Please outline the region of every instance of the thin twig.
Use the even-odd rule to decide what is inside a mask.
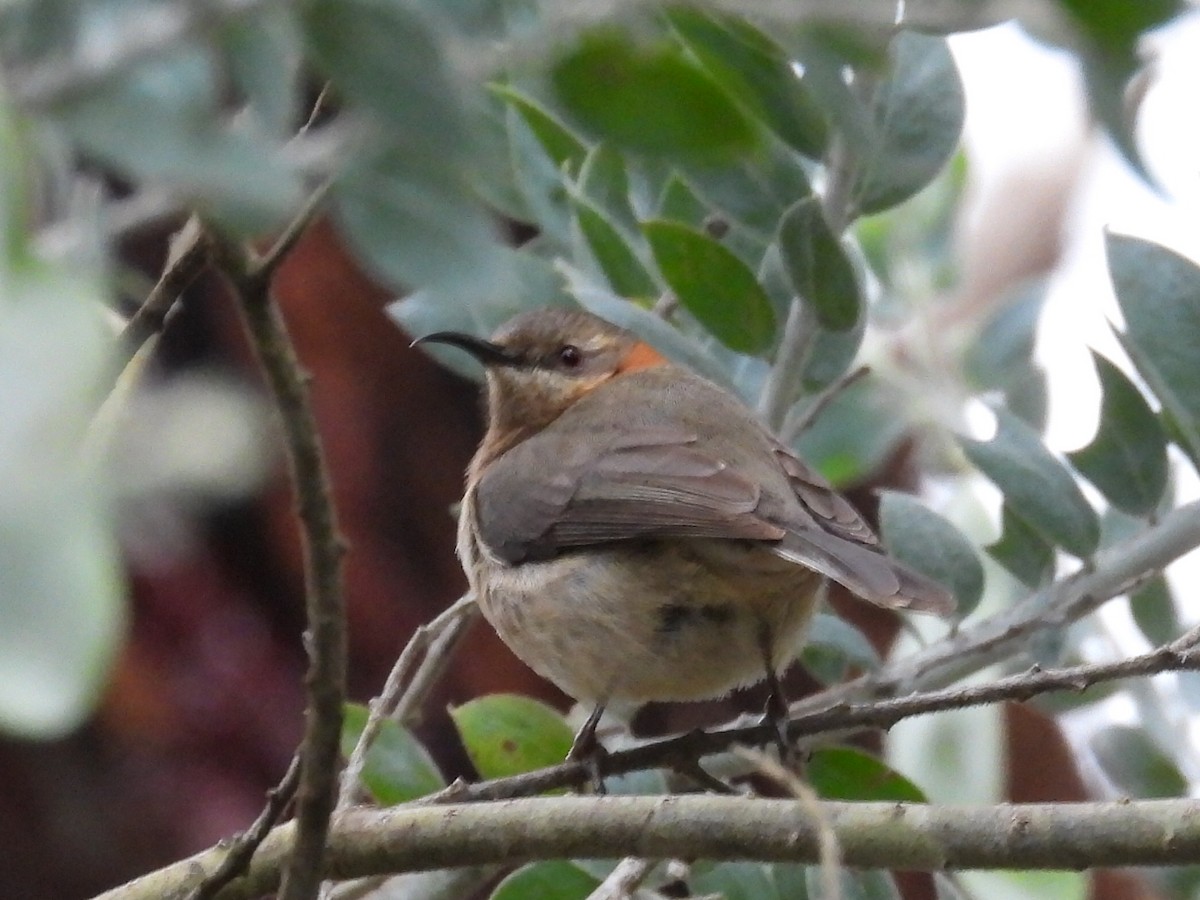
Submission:
[[[626,857],[620,861],[603,881],[588,896],[585,900],[631,900],[634,893],[654,868],[658,862],[634,857]]]
[[[204,269],[209,259],[203,237],[203,228],[198,218],[193,215],[170,240],[167,259],[158,281],[121,332],[116,353],[118,364],[123,369],[147,340],[162,332],[172,309],[184,291]]]
[[[280,900],[308,900],[316,896],[321,881],[326,837],[336,794],[337,772],[345,693],[346,657],[345,615],[341,567],[346,545],[338,530],[329,477],[308,392],[307,379],[296,356],[280,312],[271,295],[267,270],[254,270],[246,252],[211,234],[209,243],[217,264],[236,290],[246,326],[281,419],[303,537],[308,627],[304,636],[310,664],[306,675],[307,706],[297,803],[295,850],[285,867]]]
[[[255,852],[279,819],[284,809],[294,796],[299,782],[300,758],[298,754],[293,757],[285,774],[278,785],[267,792],[267,803],[256,819],[247,830],[232,840],[227,854],[218,867],[197,886],[191,894],[189,900],[212,900],[226,884],[245,873]]]
[[[330,178],[320,183],[307,197],[300,208],[269,249],[255,261],[252,271],[255,277],[268,282],[278,267],[284,260],[321,210],[334,180]]]
[[[845,373],[818,393],[804,410],[794,417],[789,413],[780,428],[778,434],[780,441],[789,445],[809,429],[834,399],[870,373],[870,366],[864,365]]]
[[[788,410],[795,399],[816,334],[816,316],[811,304],[801,297],[795,297],[792,301],[775,359],[763,386],[758,405],[759,414],[772,430],[778,430]]]
[[[356,802],[359,783],[367,755],[383,724],[399,706],[403,694],[410,682],[409,673],[433,642],[455,623],[476,608],[473,594],[462,597],[432,620],[416,629],[393,667],[380,694],[370,702],[367,720],[342,775],[337,805],[339,809],[347,808]]]

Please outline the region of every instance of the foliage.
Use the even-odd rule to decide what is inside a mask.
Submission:
[[[892,268],[905,217],[920,219],[931,245],[907,250],[953,280],[945,236],[961,200],[963,89],[944,32],[988,22],[936,20],[911,3],[919,29],[893,26],[890,5],[863,4],[859,21],[820,22],[782,11],[625,3],[603,21],[537,0],[307,0],[295,5],[219,0],[203,7],[124,0],[49,3],[15,0],[0,8],[0,51],[7,87],[0,99],[0,346],[0,384],[6,414],[0,422],[0,616],[9,624],[0,635],[0,728],[40,737],[71,729],[86,715],[116,648],[123,618],[112,491],[103,465],[78,447],[112,376],[97,313],[114,299],[110,268],[128,204],[111,198],[84,210],[70,200],[98,165],[126,183],[155,213],[194,209],[224,235],[249,239],[281,228],[317,186],[329,184],[328,211],[362,264],[399,294],[391,314],[413,333],[452,328],[483,334],[521,308],[578,304],[639,332],[671,356],[734,389],[840,487],[867,477],[914,438],[935,470],[965,493],[980,472],[1003,494],[1001,537],[984,549],[1026,589],[1043,587],[1071,557],[1089,563],[1102,541],[1100,500],[1132,518],[1135,531],[1169,504],[1170,447],[1200,463],[1200,270],[1189,260],[1137,238],[1108,236],[1108,265],[1126,323],[1120,336],[1136,372],[1095,356],[1104,401],[1095,439],[1065,459],[1049,450],[1018,386],[1039,383],[1032,345],[1041,300],[1022,300],[965,327],[965,337],[922,371],[881,370],[840,394],[806,430],[795,427],[822,388],[838,382],[863,354],[903,345],[903,324],[935,316],[946,297],[912,295]],[[562,758],[571,736],[558,715],[519,697],[473,699],[451,713],[471,759],[484,778],[524,771]],[[1139,35],[1178,11],[1167,1],[1112,21],[1085,4],[1061,0],[1061,30],[1047,36],[1081,52],[1097,112],[1132,159],[1136,155],[1115,110]],[[889,492],[882,500],[882,536],[897,555],[955,588],[966,619],[985,596],[985,570],[973,541],[913,498]],[[1141,796],[1179,795],[1187,769],[1164,736],[1113,727],[1097,736],[1095,758],[1121,790]],[[379,802],[399,803],[440,787],[442,777],[411,732],[389,725],[368,758],[363,780]],[[859,752],[837,747],[814,758],[812,781],[823,796],[916,800],[923,796],[909,779]],[[819,896],[817,876],[778,866],[724,864],[697,874],[695,888],[738,896]],[[824,681],[879,664],[871,645],[850,624],[820,617],[806,660]],[[596,879],[568,861],[521,869],[498,886],[496,896],[586,897]],[[1165,642],[1181,630],[1169,592],[1156,580],[1134,595],[1134,617],[1151,641]],[[968,402],[991,402],[999,428],[990,441],[955,435]],[[843,896],[896,896],[886,872],[848,876]],[[498,240],[500,217],[537,234],[517,249]],[[327,83],[327,113],[305,126],[313,86]],[[951,409],[931,416],[924,394],[945,387]],[[364,716],[351,715],[348,747]]]

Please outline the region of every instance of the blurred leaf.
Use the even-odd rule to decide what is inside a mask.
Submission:
[[[756,132],[727,95],[677,48],[667,44],[638,45],[617,30],[598,29],[584,35],[553,67],[552,79],[559,98],[582,125],[600,137],[631,150],[654,155],[692,159],[724,160],[753,146]]]
[[[960,888],[952,876],[942,872],[934,872],[933,876],[935,893],[935,900],[971,900],[970,895]]]
[[[1102,391],[1102,404],[1097,434],[1088,446],[1067,456],[1074,468],[1091,481],[1113,505],[1132,515],[1146,515],[1156,507],[1166,486],[1168,472],[1165,435],[1158,419],[1138,390],[1122,371],[1105,358],[1093,352]]]
[[[720,895],[725,900],[768,900],[775,895],[775,890],[768,873],[768,868],[762,863],[745,861],[717,863],[710,868],[697,868],[687,880],[692,896]]]
[[[690,186],[677,174],[672,174],[665,185],[658,204],[658,219],[672,220],[700,228],[709,213],[709,209],[696,195]]]
[[[631,189],[624,159],[618,151],[607,145],[601,143],[592,148],[585,158],[580,169],[577,184],[578,191],[618,226],[635,232],[639,223],[631,204]]]
[[[1048,399],[1047,376],[1045,370],[1035,363],[1021,368],[1012,373],[1007,385],[1003,389],[1003,406],[1014,416],[1038,433],[1043,432],[1047,424]]]
[[[1033,358],[1037,329],[1045,298],[1045,284],[1041,281],[1025,284],[1000,305],[980,330],[977,338],[968,350],[964,364],[967,377],[976,389],[1007,388],[1018,374],[1027,370]]]
[[[529,864],[520,868],[503,879],[490,896],[490,900],[585,900],[600,885],[599,881],[570,861],[561,859]]]
[[[389,719],[384,722],[367,754],[361,781],[379,803],[385,806],[395,805],[435,792],[445,786],[446,782],[426,749],[409,731],[394,720]],[[342,755],[348,758],[352,754],[365,726],[369,714],[366,706],[348,702],[344,708],[343,730],[341,740]]]
[[[99,391],[111,377],[107,366],[112,337],[100,313],[107,298],[97,278],[55,270],[33,263],[14,237],[0,262],[0,426],[0,622],[0,731],[27,739],[48,740],[61,737],[84,723],[98,702],[123,636],[126,617],[125,591],[107,474],[97,458],[100,448],[83,444]],[[8,205],[7,191],[0,189],[0,207]],[[20,163],[18,158],[0,162],[2,169]]]
[[[368,110],[392,127],[394,136],[407,150],[432,159],[463,159],[469,143],[461,101],[445,60],[440,37],[417,9],[403,0],[310,0],[301,6],[304,35],[311,57],[334,84],[342,97]]]
[[[734,387],[724,366],[696,340],[683,333],[654,313],[593,283],[581,271],[560,262],[557,269],[567,275],[569,293],[588,311],[614,324],[633,331],[671,359],[686,366],[695,372],[727,388]]]
[[[267,8],[252,16],[232,18],[224,24],[217,34],[218,45],[225,58],[229,73],[261,128],[270,135],[290,136],[296,124],[301,56],[301,35],[296,21],[289,9]]]
[[[1142,33],[1163,24],[1177,15],[1186,6],[1178,0],[1143,0],[1137,3],[1128,3],[1121,0],[1057,0],[1084,37],[1082,49],[1077,48],[1087,87],[1091,107],[1131,166],[1145,177],[1145,172],[1125,110],[1124,97],[1127,84],[1140,65],[1138,43]]]
[[[1123,342],[1143,379],[1171,416],[1193,458],[1200,458],[1200,367],[1196,363],[1196,348],[1200,346],[1200,269],[1189,260],[1161,246],[1133,237],[1109,234],[1107,240],[1109,270],[1127,328]]]
[[[1103,770],[1118,788],[1137,798],[1164,798],[1186,796],[1188,788],[1187,782],[1176,766],[1150,739],[1142,730],[1128,726],[1110,726],[1098,732],[1091,739],[1090,746]]]
[[[1099,523],[1096,515],[1067,469],[1044,446],[1035,432],[1007,411],[995,410],[998,431],[991,442],[959,438],[969,460],[1000,488],[1013,511],[1043,537],[1082,558],[1087,558],[1095,551],[1099,540]]]
[[[825,478],[840,488],[864,479],[878,471],[904,435],[908,426],[901,403],[893,388],[869,378],[861,381],[838,393],[795,443],[795,448],[806,461],[818,469]],[[828,333],[831,338],[849,332]]]
[[[571,171],[576,171],[588,152],[587,146],[559,120],[541,105],[512,86],[492,83],[489,87],[494,95],[501,98],[517,112],[535,136],[543,149],[559,169],[565,166]]]
[[[281,144],[231,124],[219,106],[211,60],[198,50],[181,46],[169,59],[148,63],[58,104],[52,114],[71,137],[89,154],[134,180],[168,185],[175,194],[187,196],[221,224],[245,234],[255,234],[278,226],[302,199],[300,179],[284,164]]]
[[[751,271],[732,253],[707,235],[678,223],[661,220],[643,222],[643,229],[649,241],[660,271],[684,307],[726,346],[741,353],[760,353],[770,345],[775,326],[774,314],[770,302]]]
[[[537,241],[552,248],[554,253],[569,253],[567,237],[570,232],[571,212],[569,204],[570,163],[556,164],[525,120],[515,108],[508,108],[506,118],[507,154],[512,166],[514,182],[524,203],[526,215],[522,220],[535,226],[538,232]],[[522,252],[531,254],[536,250],[531,241],[522,248]]]
[[[1053,572],[1055,557],[1053,545],[1047,541],[1014,512],[1006,501],[1001,511],[1002,535],[996,542],[985,548],[996,561],[1028,588],[1035,589],[1043,585]]]
[[[887,872],[875,870],[861,871],[852,871],[843,869],[838,872],[841,900],[901,900],[901,896],[892,876]],[[827,895],[823,888],[823,874],[820,866],[810,866],[807,870],[807,885],[808,897],[812,900],[826,900]]]
[[[802,656],[803,665],[812,675],[825,684],[835,683],[844,677],[849,666],[869,670],[877,669],[881,661],[873,646],[860,630],[835,615],[824,613],[816,613],[809,628]]]
[[[774,895],[769,895],[782,900],[808,900],[807,878],[806,873],[808,866],[799,864],[781,863],[775,863],[768,866],[774,886]]]
[[[828,130],[823,112],[806,88],[782,49],[745,20],[731,15],[721,15],[690,7],[677,6],[666,11],[667,20],[686,46],[725,89],[746,109],[797,150],[810,157],[819,158],[824,149]]]
[[[962,84],[945,39],[911,32],[902,32],[894,38],[890,51],[892,65],[890,77],[877,88],[873,102],[874,135],[870,149],[859,161],[851,197],[859,213],[872,213],[893,206],[913,195],[931,181],[953,155],[958,145],[964,119],[964,98]]]
[[[600,211],[585,199],[576,197],[573,203],[576,223],[590,253],[614,291],[623,297],[656,298],[660,291],[653,277],[647,270],[616,226]]]
[[[949,588],[957,599],[956,615],[962,619],[974,610],[982,596],[984,585],[984,570],[975,549],[958,528],[907,494],[886,490],[880,494],[880,523],[884,544],[896,558]]]
[[[767,141],[758,153],[743,158],[731,164],[717,166],[684,162],[679,166],[700,199],[716,213],[733,222],[741,223],[757,236],[763,247],[776,237],[780,219],[790,206],[799,200],[812,195],[812,189],[798,156],[775,141]]]
[[[487,217],[470,195],[458,168],[412,155],[397,147],[376,147],[363,152],[349,163],[331,191],[332,212],[346,240],[370,271],[394,287],[408,289],[438,284],[467,293],[484,291],[495,279],[502,259]]]
[[[1152,646],[1159,646],[1168,643],[1181,634],[1183,629],[1178,617],[1177,610],[1169,585],[1162,575],[1158,574],[1137,589],[1129,598],[1130,609],[1135,622],[1143,634]]]
[[[560,713],[545,704],[531,698],[509,694],[494,694],[474,699],[450,710],[450,715],[471,761],[481,778],[490,779],[523,773],[563,762],[572,745],[573,734]]]
[[[806,778],[819,797],[828,800],[924,803],[927,799],[922,791],[908,779],[888,766],[885,762],[856,748],[841,746],[816,748],[806,766]]]
[[[842,331],[852,328],[859,321],[859,288],[854,272],[837,236],[829,229],[818,200],[810,197],[799,201],[789,209],[780,222],[778,240],[781,255],[796,293],[815,310],[819,323],[827,329]]]

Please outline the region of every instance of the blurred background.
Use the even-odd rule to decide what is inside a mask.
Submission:
[[[302,570],[293,506],[273,421],[236,313],[219,281],[204,274],[192,284],[149,360],[142,381],[112,424],[121,556],[129,605],[97,612],[96,621],[123,634],[87,721],[52,739],[0,736],[0,895],[11,898],[81,898],[212,844],[249,824],[286,767],[302,731]],[[1150,187],[1090,123],[1077,59],[1005,24],[950,39],[968,96],[960,184],[947,256],[953,268],[942,316],[969,318],[1019,291],[1037,291],[1044,305],[1035,354],[1048,371],[1048,444],[1060,452],[1083,447],[1095,430],[1099,395],[1087,347],[1121,357],[1108,323],[1120,319],[1103,264],[1103,229],[1144,236],[1200,260],[1200,119],[1193,113],[1200,76],[1200,17],[1190,13],[1148,39],[1149,71],[1136,96],[1139,147],[1156,187]],[[463,470],[481,433],[477,386],[408,347],[411,339],[388,312],[395,293],[363,270],[326,221],[312,227],[279,272],[275,290],[311,383],[349,554],[346,560],[352,698],[363,702],[376,692],[414,628],[458,598],[465,585],[454,554],[453,505],[460,495]],[[1113,787],[1088,759],[1089,721],[1133,721],[1133,706],[1117,702],[1068,722],[1067,735],[1045,714],[1025,706],[965,713],[956,728],[975,731],[979,754],[923,784],[933,799],[1063,800],[1105,795]],[[489,692],[512,691],[539,697],[565,709],[568,701],[523,667],[483,625],[475,627],[433,696],[418,729],[448,776],[471,774],[444,708]],[[144,295],[161,270],[174,222],[136,230],[119,247],[129,296]],[[916,487],[912,444],[902,441],[852,490],[855,501],[870,510],[876,487]],[[643,734],[719,720],[729,709],[705,705],[646,710],[636,725]],[[1104,873],[1086,890],[1104,900],[1164,896],[1133,874]],[[993,539],[999,499],[981,486],[984,510],[964,509],[950,516],[981,542]],[[916,723],[896,729],[891,748],[901,769],[940,738]],[[895,622],[835,598],[835,607],[861,625],[882,651],[895,639]],[[1148,647],[1124,608],[1105,613],[1106,638],[1128,654]],[[1029,896],[1069,896],[1084,889],[1075,878],[1029,887]],[[1182,618],[1197,619],[1194,592],[1180,591]],[[1196,564],[1171,572],[1179,584],[1196,584]],[[813,685],[801,671],[790,682],[796,696]],[[752,691],[730,702],[755,709],[762,700]],[[884,349],[867,347],[863,357],[887,367]],[[1176,484],[1179,500],[1198,495],[1195,482]],[[72,655],[71,622],[63,622],[63,655]],[[1011,885],[979,896],[1021,896]],[[21,642],[19,621],[9,631],[10,646]],[[923,286],[933,275],[916,270],[908,274]],[[512,224],[511,243],[530,237]]]

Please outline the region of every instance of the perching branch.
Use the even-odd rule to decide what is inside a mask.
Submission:
[[[297,802],[295,847],[284,872],[280,897],[286,900],[307,900],[316,896],[321,880],[328,825],[335,801],[346,674],[346,638],[341,563],[346,547],[337,527],[329,478],[308,393],[307,380],[293,349],[280,313],[269,291],[270,269],[252,261],[247,253],[215,236],[209,236],[213,257],[235,290],[249,335],[282,421],[287,452],[303,535],[306,591],[308,669],[305,681],[308,696]]]
[[[820,856],[820,831],[801,801],[700,795],[654,797],[553,797],[448,806],[408,806],[379,811],[353,810],[339,816],[329,836],[328,867],[330,876],[344,878],[480,864],[515,865],[540,859],[617,857],[630,851],[642,857],[815,863]],[[1200,863],[1200,803],[1189,799],[1168,800],[980,806],[820,802],[821,817],[837,838],[845,864],[852,867],[936,871],[946,869],[1052,869]],[[217,864],[223,852],[218,847],[102,895],[98,900],[156,900],[186,886]],[[292,852],[294,829],[289,824],[276,829],[255,858],[247,878],[221,892],[221,900],[256,897],[275,888],[284,859]]]

